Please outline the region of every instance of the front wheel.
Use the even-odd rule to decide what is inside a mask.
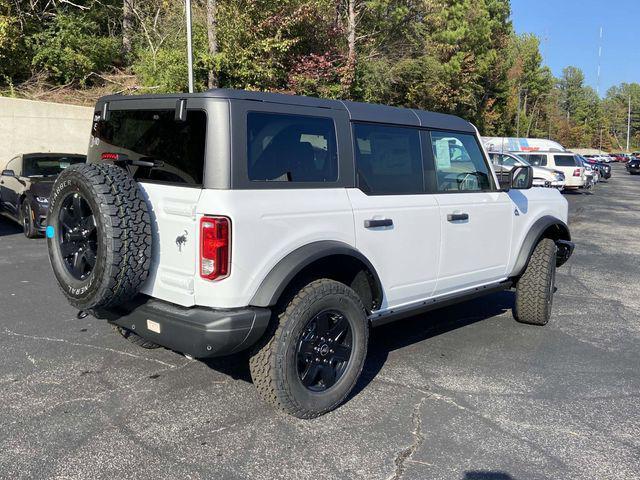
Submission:
[[[546,325],[550,319],[555,288],[556,256],[556,246],[553,240],[546,238],[541,240],[535,248],[525,271],[518,281],[516,287],[516,300],[514,314],[515,318],[518,322],[535,325]]]
[[[314,418],[334,409],[343,402],[355,385],[363,368],[368,345],[368,326],[366,312],[358,295],[346,285],[329,279],[318,279],[301,288],[295,296],[282,307],[272,334],[265,337],[255,350],[250,360],[250,368],[253,382],[262,398],[280,410],[299,418]]]
[[[38,235],[34,225],[32,209],[29,203],[25,201],[21,206],[20,211],[20,218],[24,233],[25,237],[32,239],[37,237]]]

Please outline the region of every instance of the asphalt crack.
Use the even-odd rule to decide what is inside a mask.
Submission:
[[[398,452],[394,460],[395,471],[387,480],[399,480],[405,472],[406,468],[405,464],[412,461],[412,457],[416,450],[421,446],[425,439],[425,438],[422,432],[422,419],[420,414],[420,410],[429,396],[426,396],[421,398],[419,402],[415,405],[411,416],[413,425],[412,433],[414,440],[411,445]]]
[[[6,335],[11,336],[34,340],[41,341],[55,342],[67,344],[73,346],[88,348],[113,353],[146,361],[160,364],[169,368],[170,369],[174,369],[178,368],[178,365],[171,364],[160,360],[142,356],[131,353],[118,350],[112,348],[82,343],[74,342],[60,338],[30,335],[15,332],[6,328],[4,330]]]

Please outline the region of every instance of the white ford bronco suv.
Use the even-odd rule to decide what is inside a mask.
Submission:
[[[219,89],[197,94],[101,97],[96,106],[87,164],[69,166],[57,179],[51,195],[46,235],[52,268],[65,296],[74,307],[109,321],[125,337],[146,348],[163,346],[199,359],[248,351],[252,378],[261,396],[278,408],[300,418],[313,418],[339,406],[355,386],[364,364],[370,327],[498,290],[515,288],[515,319],[542,326],[550,319],[556,268],[568,260],[573,249],[567,223],[567,203],[556,189],[531,189],[531,166],[513,168],[507,185],[500,186],[473,125],[455,116],[386,106],[265,93]]]

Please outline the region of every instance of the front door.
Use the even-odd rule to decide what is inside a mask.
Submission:
[[[440,223],[442,232],[439,277],[434,295],[439,295],[467,289],[480,285],[504,279],[510,254],[512,224],[515,207],[505,192],[499,192],[495,180],[474,134],[431,131],[430,136],[434,166],[436,198],[440,208]]]

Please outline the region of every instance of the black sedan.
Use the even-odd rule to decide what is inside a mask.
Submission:
[[[640,173],[640,159],[636,157],[634,157],[634,158],[628,161],[625,166],[627,171],[631,174],[635,174]]]

